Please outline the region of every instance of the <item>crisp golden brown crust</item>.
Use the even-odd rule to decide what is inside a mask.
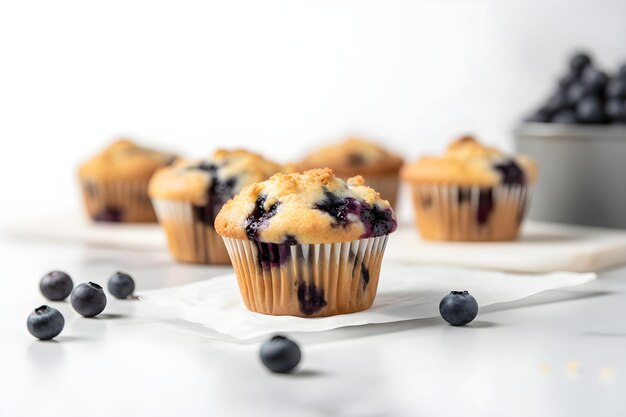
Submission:
[[[451,143],[442,157],[423,157],[414,163],[404,166],[401,175],[404,180],[411,183],[430,184],[454,184],[470,186],[494,186],[500,184],[504,181],[502,172],[494,167],[513,161],[523,172],[525,183],[533,183],[537,180],[538,168],[534,161],[523,155],[515,156],[508,156],[494,148],[484,146],[471,137],[467,136],[459,139]]]
[[[335,174],[341,177],[347,177],[356,175],[387,174],[398,173],[404,161],[398,156],[386,150],[377,144],[357,138],[350,138],[340,143],[323,147],[307,155],[297,166],[299,171],[327,167],[333,170]]]
[[[164,153],[142,147],[126,139],[118,139],[98,154],[85,162],[79,167],[78,174],[81,180],[109,182],[110,181],[139,180],[149,180],[153,173],[158,169],[171,163],[176,157],[172,154]]]
[[[151,180],[148,192],[151,198],[170,200],[185,201],[200,206],[207,204],[209,196],[207,191],[212,184],[217,181],[223,182],[232,181],[232,194],[226,197],[230,198],[246,185],[265,180],[275,173],[288,169],[257,154],[242,149],[230,150],[219,149],[211,157],[203,160],[181,160],[173,165],[157,171]]]
[[[389,203],[381,198],[376,191],[365,185],[362,177],[351,178],[346,182],[335,176],[331,169],[316,169],[299,174],[276,174],[266,181],[245,187],[238,195],[226,203],[216,218],[215,225],[216,231],[223,236],[238,239],[251,239],[268,243],[300,243],[304,244],[321,243],[344,242],[391,233],[396,227],[395,217]],[[339,217],[333,216],[330,212],[339,213]]]

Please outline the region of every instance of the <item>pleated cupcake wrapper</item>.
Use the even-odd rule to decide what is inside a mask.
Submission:
[[[166,232],[170,252],[177,261],[207,264],[230,264],[230,260],[222,239],[216,232],[213,226],[204,222],[198,217],[197,212],[190,202],[153,199],[152,202],[155,208],[159,222]]]
[[[372,304],[376,295],[382,260],[388,237],[384,236],[342,243],[320,244],[300,244],[296,245],[272,244],[223,237],[237,277],[243,302],[250,311],[272,315],[288,315],[304,317],[318,317],[355,312],[368,309]]]
[[[412,185],[413,202],[418,229],[424,239],[462,241],[489,241],[512,240],[517,237],[531,196],[531,188],[527,186],[515,185],[507,186],[505,185],[487,188],[483,187],[464,187],[444,185]]]
[[[364,176],[365,182],[368,186],[379,192],[382,198],[388,200],[392,207],[396,207],[399,190],[399,176],[394,174],[395,175],[374,175]]]
[[[140,222],[156,222],[156,216],[154,210],[147,193],[148,187],[148,181],[114,181],[110,182],[88,181],[81,181],[81,189],[85,205],[87,212],[91,218],[97,221]]]

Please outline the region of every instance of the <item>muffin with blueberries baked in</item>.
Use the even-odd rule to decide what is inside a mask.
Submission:
[[[254,153],[243,150],[218,150],[209,158],[201,160],[181,160],[171,166],[157,171],[150,183],[149,194],[155,207],[159,221],[167,236],[170,252],[177,261],[211,264],[229,264],[229,257],[221,237],[215,233],[214,222],[217,215],[223,205],[246,185],[265,180],[275,173],[282,171],[283,167]]]
[[[484,146],[470,136],[460,138],[449,145],[445,154],[440,157],[424,157],[402,169],[402,179],[411,186],[417,226],[423,238],[434,240],[463,241],[500,241],[516,239],[530,199],[531,187],[537,178],[538,170],[535,162],[523,155],[511,156],[491,147]]]
[[[304,173],[276,174],[266,181],[247,186],[223,207],[216,219],[216,230],[223,237],[235,270],[244,304],[251,311],[272,315],[288,315],[304,317],[317,317],[356,312],[367,309],[372,305],[376,294],[383,255],[389,234],[395,231],[397,225],[393,209],[375,190],[365,185],[363,178],[358,176],[345,181],[335,176],[331,169],[308,170]]]
[[[399,185],[399,172],[404,161],[399,156],[374,143],[358,138],[349,138],[340,143],[323,147],[307,155],[298,165],[298,170],[304,170],[327,167],[333,170],[335,175],[345,178],[360,175],[364,177],[366,184],[379,192],[383,198],[389,201],[392,206],[396,207]]]
[[[88,214],[94,221],[125,222],[156,222],[156,217],[147,192],[149,180],[155,171],[160,168],[172,163],[176,158],[173,154],[161,152],[142,147],[126,139],[120,139],[110,145],[98,154],[85,162],[79,167],[78,174],[84,202]]]

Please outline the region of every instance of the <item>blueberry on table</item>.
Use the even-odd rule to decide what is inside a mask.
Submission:
[[[589,55],[583,52],[578,52],[571,57],[570,62],[570,68],[573,74],[580,75],[585,68],[591,64],[591,59]]]
[[[298,365],[301,360],[301,353],[300,349],[296,343],[284,336],[280,335],[276,335],[262,344],[260,351],[260,358],[263,364],[271,371],[275,373],[289,373]]]
[[[461,326],[470,323],[477,316],[479,307],[477,302],[473,296],[467,291],[453,291],[441,300],[439,307],[440,314],[445,321],[454,326]]]
[[[570,109],[563,109],[552,116],[551,121],[552,123],[565,124],[576,124],[578,121],[576,114],[576,112]]]
[[[107,287],[109,292],[116,298],[121,299],[125,299],[132,295],[134,291],[135,287],[135,283],[131,276],[125,273],[119,271],[112,275],[109,279]]]
[[[63,328],[65,321],[63,315],[58,310],[46,305],[43,305],[29,314],[27,321],[27,327],[29,332],[35,337],[41,340],[49,340],[59,335]]]
[[[592,124],[596,124],[604,122],[604,114],[603,103],[598,97],[594,96],[589,96],[582,99],[576,108],[576,113],[579,121],[583,123]]]
[[[72,292],[70,298],[71,304],[76,312],[85,317],[93,317],[101,313],[105,309],[107,302],[106,296],[101,286],[92,282],[87,283],[80,283]]]
[[[60,271],[51,271],[42,278],[40,282],[40,290],[46,298],[52,301],[61,301],[68,297],[72,291],[73,287],[73,282],[71,278],[67,273]]]

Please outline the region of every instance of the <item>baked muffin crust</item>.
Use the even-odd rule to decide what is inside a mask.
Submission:
[[[225,197],[223,203],[237,193],[243,186],[264,180],[284,169],[280,164],[270,161],[255,153],[241,149],[229,150],[219,149],[209,158],[201,160],[181,160],[171,166],[161,169],[154,174],[149,186],[149,194],[151,198],[185,201],[198,206],[207,204],[212,193],[218,194]]]
[[[127,139],[118,139],[99,153],[82,164],[79,168],[78,175],[81,180],[104,181],[103,182],[125,180],[149,180],[152,175],[156,170],[173,162],[176,158],[174,154],[160,152],[140,146]]]
[[[431,184],[444,184],[488,187],[503,184],[513,185],[517,184],[521,185],[534,183],[537,179],[538,171],[536,163],[525,155],[510,156],[492,147],[486,147],[469,135],[458,139],[449,145],[444,155],[440,157],[425,156],[421,158],[414,163],[407,165],[402,169],[401,175],[404,180],[412,183]]]
[[[351,176],[357,173],[360,175],[377,174],[390,174],[397,173],[404,162],[400,157],[388,151],[382,147],[376,144],[356,137],[352,137],[340,143],[322,147],[306,156],[298,165],[299,170],[304,170],[327,167],[332,169],[336,175],[343,176]]]
[[[276,174],[268,180],[245,187],[239,194],[226,203],[216,218],[215,225],[216,231],[223,236],[238,239],[247,239],[265,243],[290,244],[311,244],[345,242],[385,235],[393,232],[397,226],[395,216],[388,202],[382,199],[376,191],[366,186],[362,177],[358,176],[345,181],[335,176],[331,168],[309,170],[303,173]]]

